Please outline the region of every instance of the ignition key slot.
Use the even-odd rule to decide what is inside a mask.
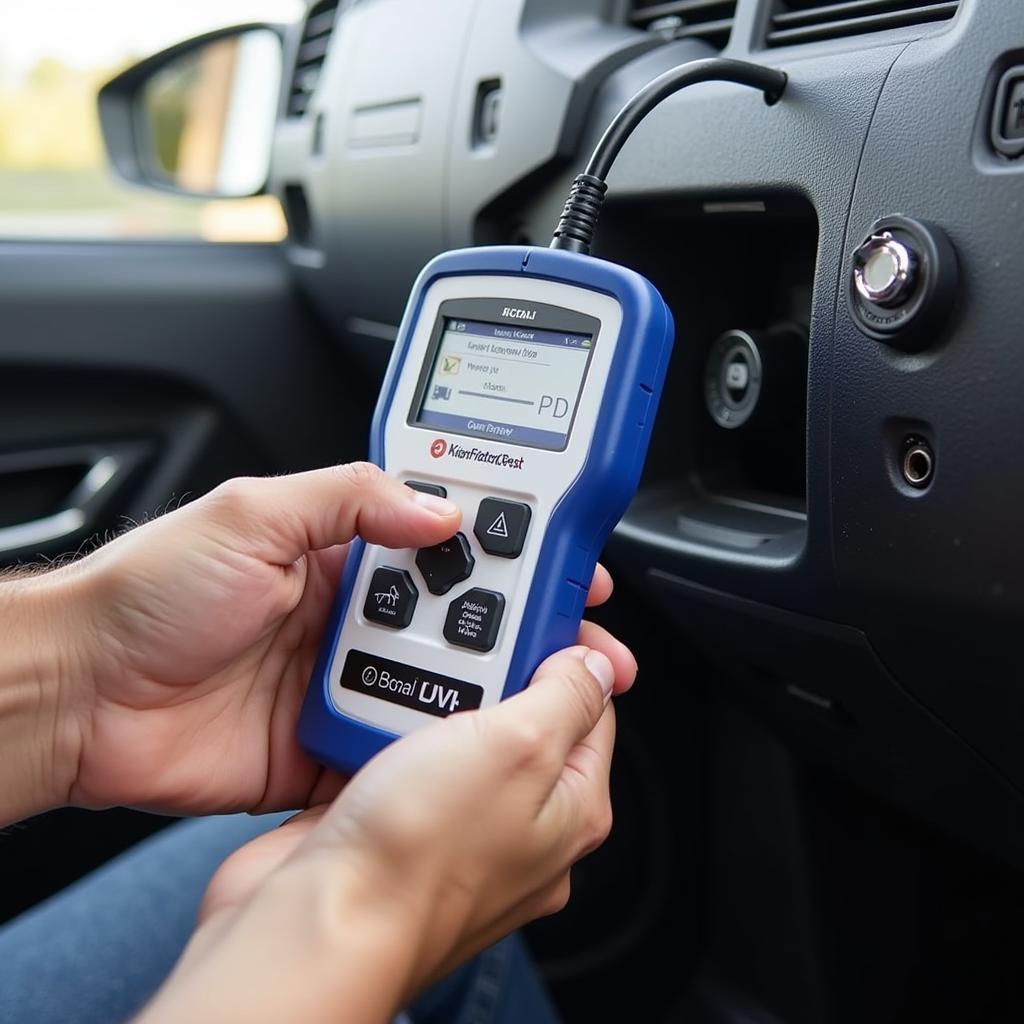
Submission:
[[[762,373],[761,355],[754,338],[746,331],[732,330],[720,336],[712,346],[706,366],[705,377],[705,397],[708,411],[717,424],[726,429],[735,429],[745,423],[757,407],[761,389]]]

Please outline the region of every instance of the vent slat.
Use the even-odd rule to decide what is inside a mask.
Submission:
[[[773,19],[776,27],[788,27],[802,24],[825,23],[845,20],[857,17],[877,14],[896,13],[907,15],[918,15],[932,7],[949,7],[949,0],[931,0],[922,7],[908,9],[906,3],[902,3],[897,0],[845,0],[820,7],[778,12]],[[956,1],[952,0],[952,5],[955,9]]]
[[[331,36],[321,36],[304,43],[300,46],[297,57],[297,64],[305,65],[317,61],[322,62],[326,55],[329,42]]]
[[[311,92],[315,86],[320,74],[320,64],[316,64],[308,67],[297,67],[294,75],[292,87],[294,91]]]
[[[722,39],[721,45],[723,48],[733,25],[733,18],[717,20],[683,27],[674,32],[674,38],[690,38],[697,37],[710,38],[714,37]]]
[[[287,110],[288,117],[299,117],[306,113],[310,99],[318,84],[337,14],[338,0],[321,0],[310,8],[303,27],[302,36],[292,73]]]
[[[630,21],[634,23],[647,23],[666,16],[692,14],[705,11],[724,10],[731,12],[735,5],[735,0],[673,0],[673,2],[667,2],[637,7],[630,14]]]
[[[955,16],[960,0],[856,0],[843,0],[816,4],[800,3],[796,0],[778,0],[766,42],[770,47],[814,42],[893,29],[946,21]]]
[[[306,39],[325,34],[329,34],[333,29],[336,9],[332,8],[313,15],[307,20],[303,34],[303,38]]]
[[[703,40],[718,49],[726,47],[733,26],[736,0],[673,0],[655,3],[635,0],[627,19],[632,25],[668,39],[694,38]]]

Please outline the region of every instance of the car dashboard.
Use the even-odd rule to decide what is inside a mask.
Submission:
[[[700,666],[712,700],[737,704],[823,778],[834,775],[1005,863],[1024,865],[1024,677],[1017,636],[1024,613],[1023,475],[1017,446],[1024,431],[1021,236],[1024,170],[1024,26],[1018,0],[851,0],[827,4],[809,0],[437,0],[320,0],[287,38],[289,77],[276,130],[270,188],[282,201],[291,230],[284,254],[296,279],[363,374],[381,377],[410,286],[422,265],[441,250],[483,244],[547,244],[570,182],[621,103],[658,74],[687,61],[720,55],[781,67],[790,78],[784,99],[770,108],[755,91],[710,82],[666,99],[636,130],[613,169],[594,254],[639,270],[660,289],[677,321],[676,348],[641,489],[614,536],[606,558],[630,594],[633,629],[646,638],[656,670],[641,668],[651,703],[667,718],[692,712],[682,693]],[[742,759],[750,744],[737,738],[721,757]]]

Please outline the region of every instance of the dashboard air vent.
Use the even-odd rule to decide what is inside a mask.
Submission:
[[[695,38],[702,39],[720,51],[727,44],[732,29],[736,4],[736,0],[675,0],[671,2],[652,3],[647,0],[633,0],[629,20],[633,25],[669,39]]]
[[[837,0],[776,0],[767,39],[769,47],[812,42],[949,20],[955,15],[960,0]]]
[[[319,0],[309,9],[297,54],[288,97],[287,113],[289,117],[297,117],[304,114],[319,79],[333,29],[339,0]]]

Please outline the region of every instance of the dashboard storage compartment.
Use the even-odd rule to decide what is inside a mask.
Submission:
[[[753,551],[784,534],[791,549],[794,531],[803,528],[806,510],[806,391],[811,298],[818,241],[818,223],[811,203],[795,195],[761,198],[649,199],[607,203],[598,238],[598,254],[634,267],[654,281],[675,314],[679,341],[669,374],[644,483],[652,494],[656,492],[679,537],[700,545]]]

